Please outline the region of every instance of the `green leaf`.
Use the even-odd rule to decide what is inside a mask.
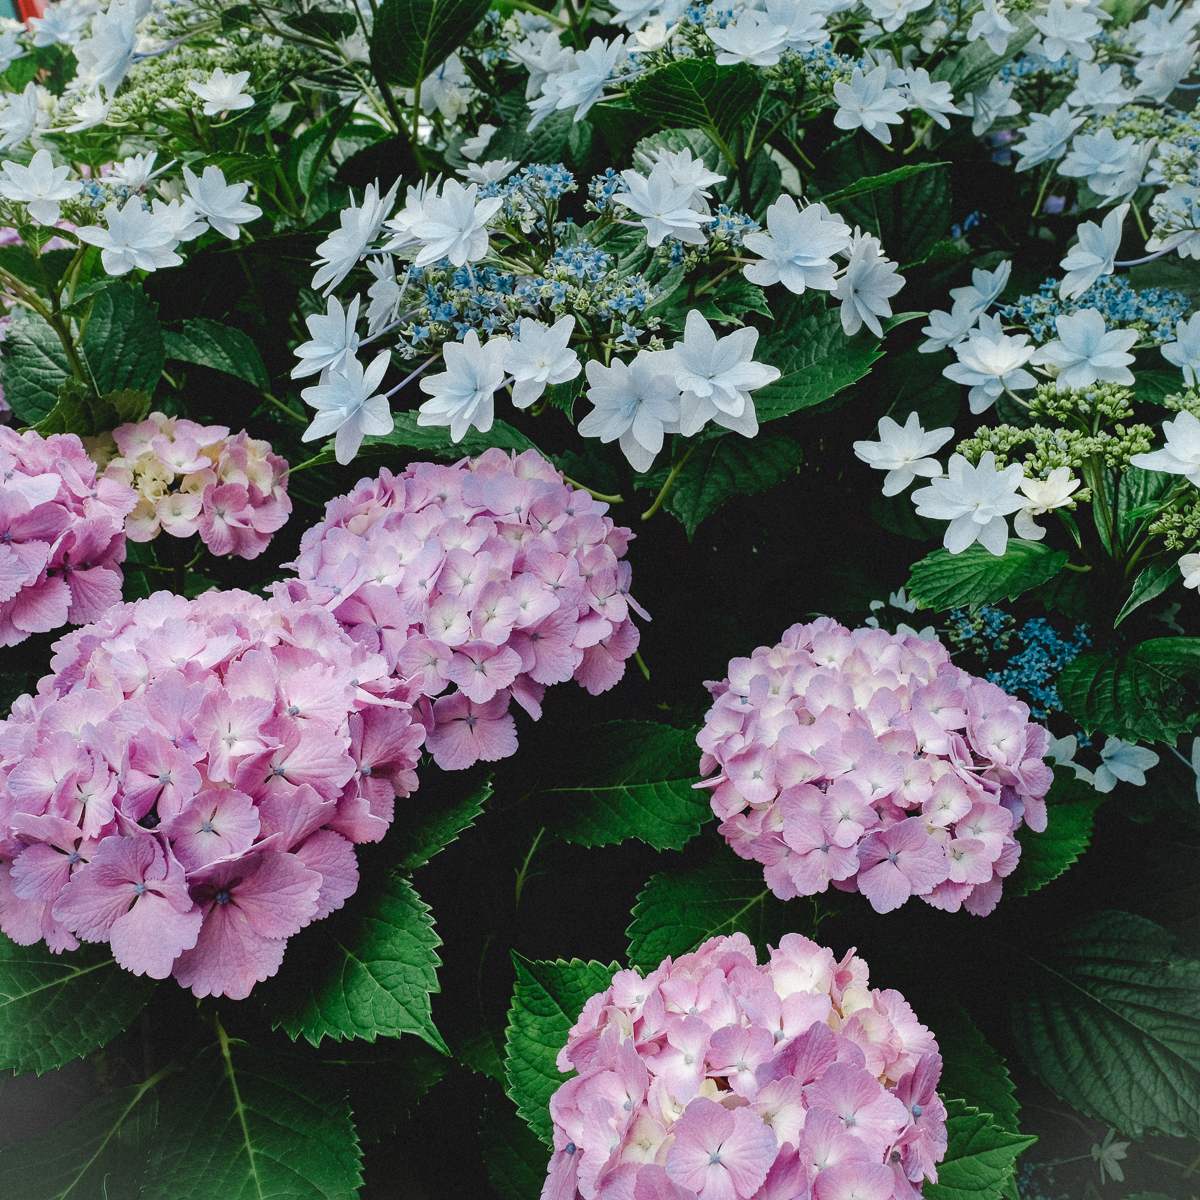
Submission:
[[[406,878],[392,877],[377,887],[361,890],[340,911],[303,934],[301,951],[288,957],[275,983],[261,991],[274,1028],[282,1027],[293,1040],[303,1036],[316,1047],[324,1039],[397,1037],[405,1033],[415,1034],[439,1051],[449,1051],[432,1020],[430,994],[440,990],[436,972],[441,962],[435,951],[441,945],[428,910]]]
[[[919,607],[940,611],[959,606],[977,607],[1016,597],[1054,577],[1064,568],[1069,556],[1066,551],[1054,551],[1041,543],[1009,538],[1004,555],[998,557],[976,542],[957,555],[941,547],[913,566],[908,584],[909,595],[917,601]]]
[[[145,1006],[156,986],[157,981],[119,969],[106,944],[85,944],[76,950],[53,955],[43,943],[22,948],[0,933],[0,1070],[10,1068],[19,1073],[57,1068],[102,1046],[129,1026]]]
[[[696,443],[680,473],[665,506],[684,526],[690,539],[705,518],[734,496],[755,494],[775,486],[796,472],[803,458],[800,444],[787,434],[762,431],[752,440],[730,433]]]
[[[447,807],[422,816],[395,830],[392,835],[402,852],[397,864],[399,870],[412,871],[422,866],[447,845],[455,841],[462,832],[472,827],[476,818],[481,815],[492,792],[491,784],[486,784]]]
[[[26,424],[33,424],[44,418],[58,403],[60,385],[71,374],[66,353],[58,336],[49,324],[35,315],[27,314],[14,320],[6,333],[0,365],[0,383],[3,387],[5,398],[18,420]]]
[[[739,319],[749,312],[756,312],[770,318],[772,314],[763,289],[739,276],[729,277],[719,284],[715,291],[696,297],[693,305],[706,319],[724,323],[745,324]]]
[[[929,170],[944,166],[950,166],[949,162],[931,162],[907,165],[876,175],[854,181],[838,191],[822,197],[822,202],[832,206],[858,195],[867,194],[898,183]]]
[[[357,1200],[362,1180],[360,1151],[345,1091],[334,1091],[323,1077],[301,1067],[295,1056],[270,1053],[226,1038],[222,1029],[220,1043],[205,1048],[174,1083],[162,1105],[154,1152],[142,1200],[350,1200]]]
[[[1013,59],[1038,31],[1026,13],[1017,12],[1010,18],[1017,26],[1017,32],[1010,36],[1004,53],[999,55],[993,53],[982,39],[968,45],[941,62],[931,75],[933,81],[948,81],[954,95],[966,98],[967,94],[984,88],[996,75],[1003,64]]]
[[[485,1168],[493,1188],[501,1200],[538,1200],[546,1178],[548,1157],[547,1148],[520,1117],[510,1101],[504,1097],[489,1094],[484,1103],[479,1131]]]
[[[989,1116],[995,1125],[1011,1133],[1019,1133],[1019,1107],[1013,1083],[1003,1059],[986,1040],[968,1012],[952,993],[947,991],[922,999],[919,1016],[922,1022],[935,1031],[944,1064],[938,1090],[945,1100],[962,1102]]]
[[[489,0],[383,0],[375,16],[370,43],[371,64],[391,83],[412,89],[443,63],[450,54],[462,44],[487,12]]]
[[[284,23],[294,30],[334,42],[352,35],[356,28],[356,21],[353,14],[324,11],[309,11],[283,17]]]
[[[665,957],[688,953],[710,937],[743,931],[761,951],[767,944],[777,945],[781,936],[791,928],[784,903],[776,898],[764,882],[762,864],[723,851],[704,864],[652,876],[638,898],[628,930],[630,963],[646,972],[656,968]]]
[[[1137,375],[1134,389],[1136,399],[1144,403],[1161,404],[1166,396],[1177,395],[1184,389],[1179,370],[1175,369],[1140,370]],[[1173,484],[1175,478],[1169,476]]]
[[[1049,802],[1047,830],[1037,834],[1024,824],[1015,835],[1021,844],[1021,856],[1016,870],[1004,882],[1004,894],[1011,897],[1025,896],[1058,878],[1082,855],[1089,845],[1095,811],[1105,798],[1084,781],[1073,778],[1068,769],[1058,772],[1047,798]]]
[[[802,296],[788,295],[776,303],[771,332],[760,339],[755,354],[755,359],[777,366],[783,372],[778,380],[755,391],[753,398],[759,422],[765,422],[822,403],[867,374],[872,364],[884,354],[878,342],[867,330],[849,338],[842,328],[838,309],[826,307],[823,293],[810,291]]]
[[[154,309],[139,289],[119,280],[101,291],[94,300],[79,350],[98,393],[103,394],[127,389],[141,391],[152,395],[162,372],[165,356],[163,335]]]
[[[53,409],[32,428],[45,437],[54,433],[73,433],[83,437],[90,437],[112,430],[125,423],[142,421],[150,410],[151,398],[144,392],[130,390],[111,393],[99,399],[91,394],[82,382],[70,376],[61,383],[58,401]]]
[[[560,1073],[555,1062],[559,1050],[566,1045],[568,1034],[590,996],[605,990],[620,965],[579,961],[529,961],[515,951],[511,952],[516,971],[516,981],[506,1037],[506,1073],[509,1097],[516,1103],[520,1115],[547,1146],[552,1142],[552,1124],[548,1108],[551,1095],[576,1072]]]
[[[938,1165],[938,1183],[924,1183],[923,1192],[926,1200],[998,1200],[1014,1173],[1017,1156],[1037,1141],[1036,1137],[1009,1132],[991,1121],[988,1116],[956,1099],[947,1102],[947,1121],[948,1147],[945,1158]]]
[[[694,127],[713,132],[727,143],[756,105],[763,92],[763,86],[755,71],[744,63],[719,67],[713,59],[697,57],[673,62],[638,79],[628,93],[631,102],[642,115],[663,125],[685,128]]]
[[[1125,912],[1101,912],[1084,919],[1033,952],[1025,950],[1030,966],[1013,979],[1013,1030],[1021,1054],[1041,1080],[1071,1106],[1136,1138],[1155,1131],[1174,1136],[1196,1136],[1200,1131],[1200,963],[1174,952],[1172,936],[1153,922]]]
[[[251,338],[239,329],[213,320],[198,318],[185,320],[181,332],[169,331],[164,332],[165,358],[214,368],[243,380],[261,391],[267,391],[271,383],[260,353]]]
[[[424,1097],[453,1067],[452,1061],[417,1038],[391,1039],[386,1045],[360,1049],[349,1044],[341,1054],[332,1048],[320,1057],[331,1083],[343,1082],[348,1088],[350,1104],[359,1138],[365,1144],[377,1144],[394,1136],[399,1125],[410,1118]]]
[[[525,435],[503,421],[494,421],[491,430],[485,434],[472,429],[457,443],[451,441],[449,427],[417,425],[415,412],[394,413],[395,428],[392,433],[378,437],[366,436],[357,457],[394,456],[394,447],[412,448],[437,457],[454,461],[467,457],[475,457],[493,447],[520,452],[537,448]],[[328,464],[335,461],[334,444],[332,438],[317,455],[291,470]]]
[[[1056,686],[1065,711],[1077,719],[1088,734],[1098,730],[1113,736],[1174,742],[1178,736],[1191,732],[1200,718],[1200,638],[1177,637],[1146,640],[1119,657],[1094,653],[1081,655],[1063,669]]]
[[[71,1119],[36,1137],[6,1146],[0,1153],[0,1195],[25,1200],[90,1200],[107,1195],[112,1200],[140,1195],[152,1135],[156,1126],[158,1105],[155,1088],[143,1084],[112,1091],[91,1102]]]
[[[1176,561],[1161,561],[1145,567],[1137,577],[1130,595],[1121,609],[1114,623],[1114,627],[1118,625],[1129,615],[1140,606],[1156,598],[1171,587],[1177,581],[1183,577]]]
[[[691,787],[698,779],[699,754],[694,732],[648,722],[616,721],[591,727],[583,733],[566,769],[538,793],[554,807],[547,823],[549,830],[565,841],[586,846],[610,845],[635,837],[657,850],[680,848],[695,835],[710,815],[709,794]]]

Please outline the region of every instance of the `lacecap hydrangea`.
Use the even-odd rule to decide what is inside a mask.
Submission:
[[[277,595],[309,599],[327,609],[356,642],[385,658],[390,673],[409,682],[423,697],[420,706],[428,731],[427,746],[439,766],[453,770],[510,756],[517,748],[516,726],[508,710],[513,698],[537,720],[546,686],[573,679],[595,696],[615,685],[640,639],[629,610],[646,615],[629,595],[631,568],[622,559],[633,534],[606,517],[607,505],[565,482],[560,472],[533,450],[518,454],[494,449],[450,467],[418,462],[399,475],[386,471],[327,503],[325,520],[304,533],[294,567],[300,578],[273,585]]]
[[[762,966],[745,934],[710,939],[693,953],[666,960],[645,978],[636,970],[618,971],[607,990],[589,998],[558,1059],[559,1070],[580,1072],[560,1086],[550,1101],[555,1146],[541,1200],[790,1200],[811,1195],[818,1200],[913,1200],[926,1180],[934,1181],[947,1147],[946,1110],[936,1091],[943,1064],[936,1040],[897,991],[868,988],[868,965],[851,950],[839,963],[831,951],[797,934],[787,934]]]
[[[208,593],[190,601],[166,592],[109,609],[100,621],[64,636],[35,696],[21,696],[0,728],[0,928],[20,945],[44,941],[55,952],[75,949],[80,941],[108,942],[121,968],[158,979],[171,975],[199,996],[222,994],[239,999],[279,969],[289,936],[341,906],[359,882],[353,843],[379,840],[392,821],[395,798],[413,792],[424,727],[412,719],[413,690],[390,673],[383,657],[349,635],[317,604],[232,591]]]
[[[41,435],[29,429],[22,434],[0,426],[0,646],[13,646],[35,633],[49,632],[68,623],[81,624],[94,620],[121,598],[126,542],[123,522],[138,500],[133,490],[117,480],[97,479],[95,466],[74,434]]]
[[[766,883],[780,899],[816,894],[829,888],[862,892],[878,912],[892,911],[914,895],[941,909],[987,915],[1000,899],[1003,878],[1015,870],[1021,849],[1013,833],[1023,822],[1038,832],[1048,825],[1045,800],[1054,773],[1044,762],[1048,730],[1029,721],[1029,708],[997,686],[956,667],[941,643],[878,629],[851,630],[824,618],[789,628],[780,644],[731,661],[728,679],[707,685],[715,698],[698,739],[705,782],[722,833],[739,856],[763,863]]]

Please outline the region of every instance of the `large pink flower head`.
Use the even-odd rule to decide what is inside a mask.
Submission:
[[[288,465],[265,441],[250,439],[244,431],[232,437],[224,426],[208,426],[154,412],[145,421],[123,425],[114,430],[107,449],[97,446],[92,453],[104,463],[104,477],[134,488],[138,501],[124,524],[129,538],[137,542],[150,541],[163,531],[178,538],[197,534],[212,553],[252,559],[261,554],[292,511],[287,489]],[[115,442],[116,456],[110,454]]]
[[[935,1038],[898,993],[868,988],[868,966],[851,951],[839,963],[830,950],[790,933],[762,965],[745,934],[713,938],[691,954],[665,961],[645,979],[636,970],[619,971],[606,991],[590,998],[558,1058],[559,1070],[580,1072],[560,1087],[550,1101],[555,1143],[542,1200],[772,1200],[808,1196],[839,1200],[919,1196],[924,1179],[934,1181],[947,1148],[946,1111],[935,1090],[943,1066]]]
[[[1038,832],[1047,828],[1045,796],[1054,776],[1042,759],[1048,740],[1045,728],[1029,721],[1029,707],[954,665],[942,644],[876,629],[849,630],[827,618],[788,629],[779,645],[730,662],[728,679],[707,685],[715,698],[698,740],[706,782],[722,833],[740,856],[762,862],[767,885],[783,900],[835,888],[863,893],[879,913],[893,910],[915,895],[938,907],[987,915],[999,902],[1003,878],[1015,869],[1021,849],[1013,834],[1023,821]]]
[[[191,601],[166,592],[109,609],[101,620],[64,636],[35,697],[21,697],[0,727],[0,928],[21,945],[45,939],[52,950],[74,949],[80,940],[109,942],[121,967],[160,979],[172,974],[198,996],[223,993],[239,999],[279,968],[289,936],[340,907],[359,882],[353,843],[381,839],[392,819],[395,799],[417,788],[415,769],[426,728],[412,717],[418,691],[390,672],[382,655],[349,635],[325,609],[309,600],[265,599],[234,591],[208,593]]]
[[[96,469],[77,436],[55,434],[45,438],[31,430],[21,434],[0,426],[0,646],[13,646],[34,633],[48,632],[68,623],[81,624],[94,620],[121,597],[123,578],[120,566],[126,551],[123,520],[136,504],[136,493],[118,481],[96,478]]]
[[[385,657],[390,671],[421,691],[429,749],[440,767],[453,770],[506,757],[516,751],[516,730],[509,709],[512,698],[537,720],[546,686],[573,679],[594,695],[615,686],[640,639],[630,611],[647,616],[629,594],[630,568],[622,559],[633,534],[606,517],[607,506],[565,482],[560,472],[533,450],[517,455],[494,449],[450,467],[419,462],[398,476],[386,471],[326,505],[326,520],[303,534],[300,557],[292,564],[300,578],[275,585],[278,594],[309,599],[325,607],[356,641]]]

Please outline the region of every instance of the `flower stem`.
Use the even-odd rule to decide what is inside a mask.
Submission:
[[[662,505],[674,484],[677,477],[695,449],[694,443],[683,456],[672,468],[653,504],[640,518],[644,521],[650,519]]]
[[[562,480],[571,486],[589,493],[593,499],[607,503],[623,503],[623,498],[620,494],[612,495],[603,494],[571,478],[564,475]]]

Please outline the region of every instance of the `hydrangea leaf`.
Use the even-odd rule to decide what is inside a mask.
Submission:
[[[546,1177],[547,1149],[526,1123],[521,1120],[511,1102],[502,1095],[489,1094],[484,1103],[479,1131],[485,1168],[493,1188],[501,1200],[538,1200]]]
[[[1082,781],[1065,780],[1066,788],[1061,788],[1058,780],[1051,794],[1047,830],[1037,834],[1024,824],[1015,834],[1022,848],[1020,861],[1015,871],[1004,883],[1004,896],[1019,897],[1030,894],[1056,879],[1078,860],[1090,843],[1094,814],[1105,798]],[[1055,791],[1076,792],[1076,798],[1067,800],[1060,796],[1055,804]]]
[[[917,601],[919,607],[941,611],[958,606],[975,608],[1007,599],[1014,599],[1025,592],[1046,582],[1063,570],[1069,556],[1066,551],[1055,551],[1039,542],[1030,542],[1009,538],[1004,555],[996,556],[976,542],[958,555],[943,549],[936,550],[912,567],[908,587],[909,595]]]
[[[772,314],[762,289],[741,277],[730,277],[722,282],[714,291],[695,298],[693,306],[708,320],[728,324],[743,325],[742,317],[749,312],[756,312],[770,318]]]
[[[395,1135],[397,1128],[412,1115],[423,1098],[453,1066],[452,1061],[417,1038],[403,1037],[371,1049],[348,1047],[341,1053],[329,1046],[320,1059],[328,1071],[331,1083],[342,1083],[346,1085],[358,1135],[363,1144],[377,1144]]]
[[[145,1006],[158,983],[154,980],[119,969],[106,944],[85,944],[76,950],[53,955],[43,942],[23,948],[0,933],[0,1068],[43,1073],[97,1049],[128,1027]]]
[[[269,390],[270,381],[262,356],[249,336],[239,329],[210,319],[198,318],[184,321],[182,330],[164,332],[166,358],[209,367],[241,379],[261,391]]]
[[[324,1039],[395,1037],[414,1033],[439,1051],[449,1051],[432,1020],[430,994],[440,990],[436,972],[441,963],[435,949],[441,944],[428,909],[405,877],[389,877],[370,888],[363,886],[343,909],[298,936],[295,953],[289,954],[281,971],[269,987],[260,989],[274,1028],[283,1028],[294,1040],[302,1036],[315,1046]]]
[[[712,59],[699,57],[675,61],[638,79],[629,92],[629,98],[638,112],[662,125],[686,128],[696,127],[715,134],[727,143],[755,107],[763,93],[763,86],[753,69],[744,63],[721,67]]]
[[[161,375],[165,359],[165,343],[154,308],[139,289],[121,280],[105,288],[94,299],[79,350],[96,389],[101,394],[127,389],[141,391],[152,395]]]
[[[779,379],[753,393],[758,421],[763,423],[824,402],[866,375],[874,362],[883,355],[878,342],[868,331],[849,337],[842,328],[839,311],[826,305],[823,293],[810,291],[802,296],[789,295],[776,302],[770,333],[760,339],[755,351],[755,359],[778,367],[782,373]]]
[[[1122,607],[1114,623],[1114,628],[1140,606],[1156,598],[1170,588],[1176,582],[1182,578],[1182,574],[1176,561],[1159,561],[1144,568],[1138,575],[1130,595]]]
[[[708,795],[691,787],[698,779],[699,754],[693,732],[651,722],[617,721],[591,727],[581,738],[579,749],[552,785],[541,787],[540,796],[554,807],[546,826],[563,841],[588,846],[604,846],[635,837],[657,850],[683,848],[711,815]]]
[[[506,1038],[506,1072],[509,1094],[522,1117],[547,1146],[552,1142],[552,1123],[548,1107],[553,1092],[576,1072],[565,1074],[558,1070],[556,1060],[559,1050],[566,1045],[568,1033],[592,995],[604,990],[620,967],[616,962],[608,965],[593,961],[530,961],[513,950],[512,957],[517,973]]]
[[[402,87],[413,88],[435,70],[467,37],[487,12],[489,0],[383,0],[375,15],[370,44],[371,63],[388,81]]]
[[[938,1166],[938,1183],[924,1183],[923,1192],[926,1200],[999,1200],[1013,1176],[1018,1155],[1037,1141],[1035,1136],[1012,1133],[995,1123],[989,1116],[957,1099],[947,1101],[947,1123],[948,1147],[945,1159]]]
[[[883,173],[855,180],[836,192],[822,197],[822,201],[832,208],[842,201],[900,183],[914,176],[935,168],[951,165],[947,162],[928,162],[902,166]]]
[[[763,430],[754,440],[731,434],[698,442],[679,474],[665,506],[684,526],[690,540],[703,520],[734,496],[755,494],[780,484],[797,471],[803,458],[802,449],[796,440],[786,434]]]
[[[1149,920],[1124,912],[1101,912],[1073,925],[1026,955],[1029,967],[1013,979],[1013,1030],[1020,1052],[1037,1076],[1067,1103],[1135,1138],[1154,1131],[1173,1136],[1200,1135],[1200,962],[1175,952],[1171,934]]]
[[[141,1194],[151,1138],[157,1122],[158,1103],[156,1089],[147,1083],[123,1088],[100,1096],[67,1121],[38,1136],[0,1149],[0,1195],[27,1200],[92,1200],[96,1197],[133,1197]]]
[[[991,51],[983,38],[969,44],[942,61],[932,73],[932,80],[949,82],[953,95],[965,97],[968,93],[984,89],[997,74],[1001,66],[1015,57],[1037,33],[1037,29],[1025,12],[1014,12],[1007,18],[1017,25],[1017,32],[1009,37],[1004,53],[998,55]]]
[[[648,972],[668,956],[674,957],[691,951],[710,937],[743,931],[762,952],[768,944],[778,945],[779,940],[793,925],[795,917],[786,915],[784,903],[776,898],[764,882],[762,865],[724,851],[704,864],[652,876],[638,898],[628,930],[630,964]]]
[[[485,434],[473,429],[459,442],[451,442],[449,427],[424,427],[416,425],[416,412],[394,413],[395,427],[391,434],[365,437],[357,458],[385,456],[394,461],[396,447],[410,448],[434,457],[454,461],[476,456],[493,447],[520,452],[538,448],[525,435],[503,421],[494,421],[491,430]],[[293,472],[301,468],[326,465],[335,461],[334,448],[332,438],[315,457],[293,468]]]
[[[399,843],[401,855],[396,864],[399,870],[410,872],[424,865],[436,854],[458,838],[463,831],[472,827],[476,818],[481,815],[492,792],[491,784],[487,784],[456,800],[448,806],[434,810],[396,830],[393,835]]]
[[[44,418],[57,404],[60,385],[71,375],[66,353],[54,329],[38,316],[27,314],[13,321],[5,336],[3,357],[0,361],[0,384],[3,388],[5,398],[20,422],[32,425]]]
[[[1191,732],[1200,718],[1200,638],[1173,637],[1148,640],[1137,645],[1119,657],[1091,653],[1079,656],[1062,671],[1056,686],[1063,706],[1088,733],[1099,731],[1112,736],[1174,742],[1178,736]]]
[[[207,1047],[176,1080],[161,1107],[158,1133],[142,1200],[266,1200],[282,1196],[294,1200],[357,1200],[362,1181],[360,1149],[345,1091],[333,1089],[325,1078],[301,1066],[295,1057],[266,1052],[227,1038],[221,1029],[219,1043]]]
[[[113,429],[122,424],[143,420],[150,410],[151,398],[146,392],[132,390],[114,392],[98,398],[81,381],[69,376],[60,386],[59,398],[54,408],[33,427],[44,437],[54,433],[74,433],[82,437],[90,437]]]
[[[1019,1106],[1012,1081],[1003,1059],[987,1041],[968,1012],[952,993],[945,991],[922,999],[919,1008],[919,1019],[935,1032],[944,1063],[938,1090],[945,1100],[962,1102],[989,1116],[998,1127],[1014,1134],[1019,1133]]]

